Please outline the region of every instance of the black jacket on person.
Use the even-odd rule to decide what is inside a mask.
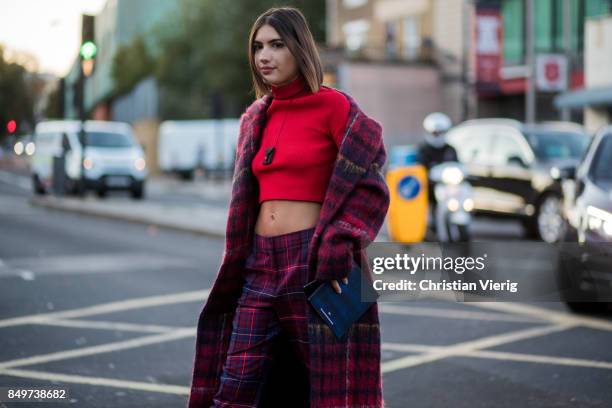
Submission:
[[[418,162],[426,167],[428,171],[434,166],[441,163],[454,161],[458,161],[456,150],[448,144],[445,144],[439,148],[434,147],[425,142],[419,145],[417,159]]]

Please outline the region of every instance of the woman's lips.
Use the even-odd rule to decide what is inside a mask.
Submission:
[[[263,75],[267,75],[271,73],[274,69],[275,68],[261,68],[260,71]]]

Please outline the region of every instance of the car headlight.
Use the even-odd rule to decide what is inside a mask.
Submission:
[[[593,231],[605,236],[612,237],[612,213],[592,206],[587,206],[587,226],[589,230]]]
[[[22,142],[20,141],[14,145],[14,151],[16,155],[20,155],[22,154],[24,150],[24,146]]]
[[[83,161],[83,166],[86,170],[90,170],[92,169],[94,164],[92,159],[90,158],[85,158]]]
[[[469,198],[467,198],[463,203],[463,207],[464,211],[469,212],[471,212],[474,208],[474,203],[473,199]]]
[[[446,184],[457,185],[463,181],[464,177],[463,172],[457,167],[449,167],[444,169],[441,175],[442,182]]]
[[[134,161],[134,167],[139,171],[141,171],[145,169],[146,165],[146,163],[144,159],[143,158],[139,158]]]
[[[447,207],[449,211],[454,212],[458,210],[459,208],[459,202],[457,199],[453,198],[450,198],[447,203]]]
[[[35,146],[34,142],[30,142],[26,145],[25,150],[26,154],[30,156],[31,156],[34,154],[35,150]]]

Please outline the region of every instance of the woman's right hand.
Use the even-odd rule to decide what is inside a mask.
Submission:
[[[339,284],[337,280],[331,280],[330,283],[335,291],[339,294],[341,293],[341,289]],[[342,281],[344,284],[348,284],[348,278],[343,278]]]

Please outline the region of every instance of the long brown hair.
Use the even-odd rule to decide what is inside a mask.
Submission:
[[[263,80],[258,71],[254,59],[254,42],[256,34],[261,27],[267,24],[275,29],[292,54],[296,59],[299,71],[310,91],[314,93],[318,91],[323,81],[323,71],[321,62],[314,39],[304,16],[300,10],[290,7],[282,7],[280,8],[272,8],[259,16],[254,23],[250,31],[248,55],[255,92],[257,98],[270,93],[270,86]]]

